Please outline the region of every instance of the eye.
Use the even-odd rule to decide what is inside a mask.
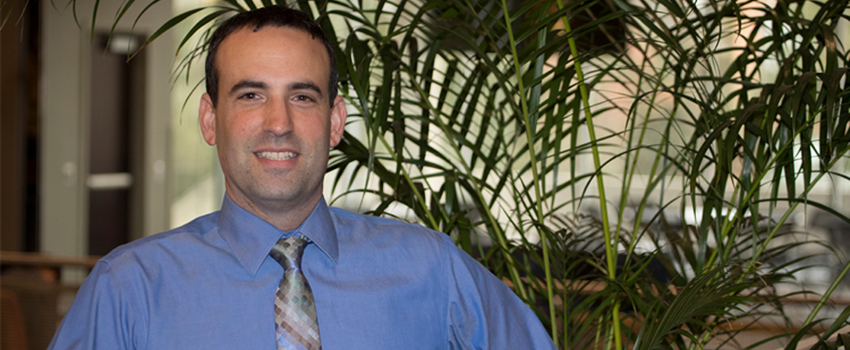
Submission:
[[[313,100],[313,98],[307,95],[297,95],[296,97],[295,95],[295,100],[301,102],[312,102]]]
[[[258,94],[251,92],[247,92],[249,93],[245,93],[239,96],[239,99],[245,99],[249,100],[256,99],[259,97]]]

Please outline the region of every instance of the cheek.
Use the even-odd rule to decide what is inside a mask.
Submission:
[[[327,133],[324,128],[324,125],[315,118],[308,118],[294,124],[294,137],[298,139],[306,145],[308,144],[315,148],[318,145],[320,140],[324,139]]]
[[[227,139],[229,143],[234,144],[243,143],[251,133],[253,128],[250,124],[248,119],[241,118],[233,118],[225,124],[223,128],[217,129],[220,131],[217,136],[221,138]]]

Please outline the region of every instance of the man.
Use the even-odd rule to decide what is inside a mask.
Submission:
[[[416,225],[328,208],[322,196],[322,183],[330,148],[340,143],[347,114],[343,99],[337,95],[334,53],[320,29],[305,13],[280,7],[271,7],[237,15],[222,24],[212,37],[206,66],[207,90],[200,103],[200,124],[205,141],[217,147],[227,192],[221,211],[204,216],[182,227],[121,246],[102,259],[81,288],[50,347],[57,349],[550,349],[554,346],[534,314],[498,279],[453,245],[448,236]]]

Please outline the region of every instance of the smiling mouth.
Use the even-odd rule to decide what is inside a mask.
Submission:
[[[254,153],[260,158],[279,161],[287,160],[291,159],[296,158],[298,154],[293,152],[258,152]]]

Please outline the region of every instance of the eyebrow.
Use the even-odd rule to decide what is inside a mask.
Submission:
[[[267,89],[267,85],[264,82],[248,80],[241,80],[230,89],[230,95],[240,90],[248,88],[261,89]]]
[[[319,86],[311,82],[296,82],[289,85],[289,89],[292,90],[310,90],[315,92],[319,94],[320,97],[323,96],[323,93]]]

